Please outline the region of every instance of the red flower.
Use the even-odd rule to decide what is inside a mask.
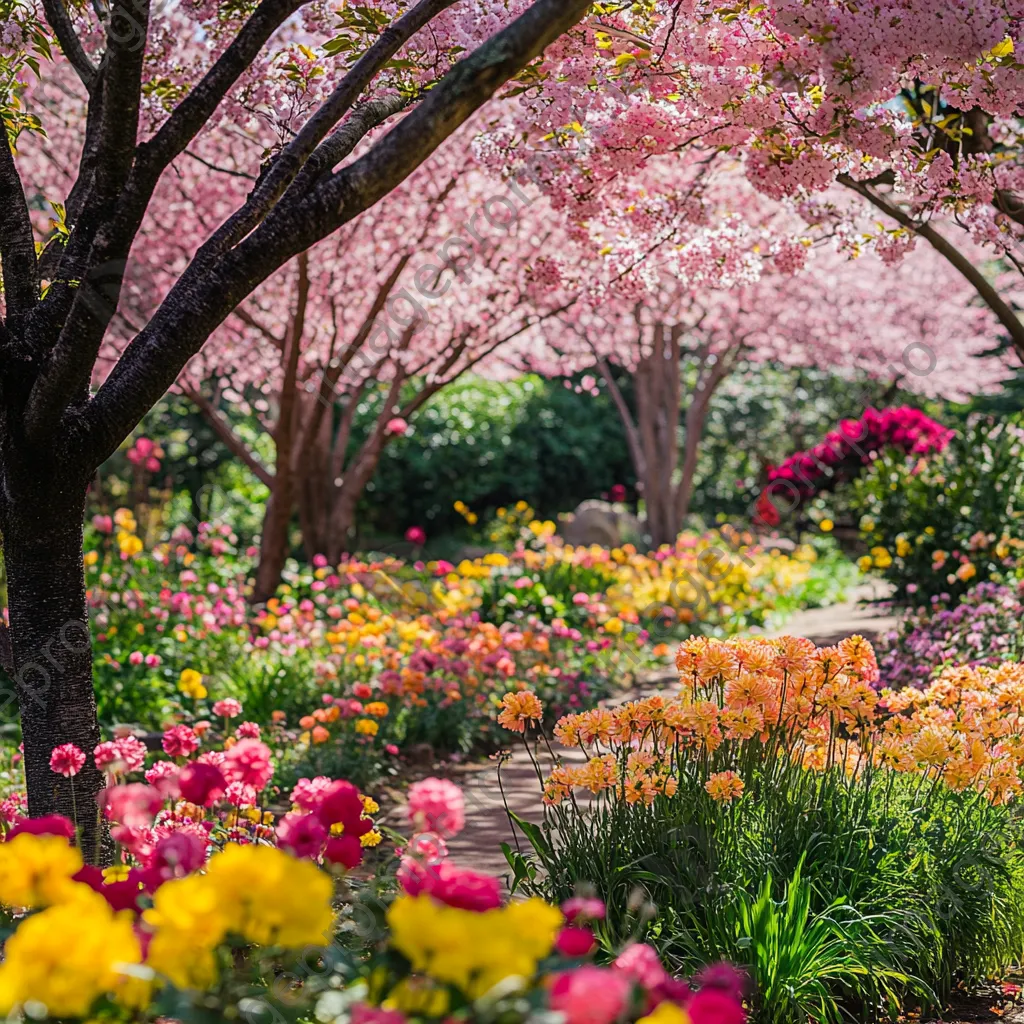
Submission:
[[[198,762],[187,765],[178,776],[181,797],[190,803],[207,808],[224,797],[227,782],[219,768],[211,764]]]
[[[333,837],[328,840],[324,854],[324,859],[330,863],[339,865],[351,871],[362,862],[363,852],[361,844],[356,836],[346,834],[339,837]]]

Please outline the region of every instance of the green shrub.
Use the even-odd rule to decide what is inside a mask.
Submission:
[[[850,506],[858,514],[861,536],[872,551],[864,560],[863,568],[873,567],[895,585],[897,599],[912,597],[916,602],[943,593],[955,599],[979,581],[1003,581],[1018,575],[1024,544],[1024,436],[1020,415],[1009,419],[974,417],[957,433],[944,453],[921,461],[886,452],[869,471],[848,486]]]

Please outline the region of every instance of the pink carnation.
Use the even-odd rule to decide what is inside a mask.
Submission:
[[[56,747],[52,751],[49,764],[52,771],[67,778],[73,777],[79,773],[86,761],[86,756],[77,746],[71,743],[67,743]]]
[[[551,1009],[564,1014],[566,1024],[612,1024],[624,1011],[631,992],[631,982],[624,974],[595,966],[585,965],[575,970],[562,973],[556,977],[551,988],[549,1003]]]
[[[465,826],[465,805],[462,790],[452,782],[434,777],[430,777],[414,784],[409,788],[407,814],[410,822],[414,827],[436,832],[447,838],[457,835]]]
[[[162,736],[162,745],[165,752],[172,757],[188,757],[199,747],[199,738],[192,729],[184,725],[177,725],[167,730]]]
[[[237,700],[233,698],[225,698],[215,702],[212,707],[213,714],[220,717],[229,718],[234,718],[241,714],[243,709],[241,703]]]
[[[279,846],[290,851],[295,857],[314,859],[318,857],[328,837],[327,830],[315,814],[306,814],[288,813],[282,817],[276,828]]]
[[[291,801],[305,811],[314,811],[319,805],[325,792],[332,784],[333,780],[325,776],[318,776],[312,779],[306,778],[299,779],[290,795]]]
[[[99,801],[108,820],[114,821],[130,828],[143,828],[150,825],[164,803],[164,796],[157,788],[140,783],[132,783],[124,785],[114,786],[102,791],[99,796]]]
[[[248,738],[255,739],[259,739],[261,734],[260,726],[256,723],[247,721],[240,724],[236,730],[236,736],[241,739]]]
[[[238,782],[250,787],[258,792],[263,790],[273,775],[273,767],[270,759],[271,753],[268,747],[258,739],[242,739],[228,751],[222,766],[223,773],[229,782]]]
[[[651,946],[640,943],[632,943],[614,961],[614,968],[636,981],[644,989],[653,990],[662,984],[668,977],[657,952]]]
[[[175,763],[168,761],[158,761],[149,769],[145,772],[144,777],[147,782],[152,785],[156,785],[159,781],[171,778],[176,778],[181,769]]]

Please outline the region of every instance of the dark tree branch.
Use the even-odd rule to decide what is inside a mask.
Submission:
[[[65,56],[74,69],[85,88],[91,93],[97,80],[98,70],[87,55],[75,30],[62,0],[43,0],[44,13]]]
[[[406,42],[439,13],[452,5],[457,0],[421,0],[411,10],[388,26],[345,76],[290,142],[273,160],[243,208],[226,225],[226,244],[234,244],[254,228],[273,207],[306,164],[313,152],[331,130],[352,107],[380,69],[397,53]]]
[[[303,6],[306,0],[262,0],[231,43],[202,79],[178,105],[153,138],[139,146],[138,173],[133,182],[133,189],[148,199],[161,173],[189,144],[205,125],[228,92],[252,63],[275,31],[296,11]]]
[[[25,193],[13,156],[7,132],[0,125],[0,241],[0,264],[8,319],[17,321],[25,316],[37,302],[39,294],[39,282],[34,240]]]
[[[227,420],[198,389],[184,388],[183,392],[196,406],[226,447],[249,468],[258,479],[271,489],[273,487],[274,475],[260,462]]]
[[[918,221],[895,204],[878,195],[865,185],[842,173],[837,180],[846,187],[856,192],[877,208],[902,226],[923,238],[953,266],[975,289],[980,297],[996,316],[1008,333],[1019,356],[1024,360],[1024,325],[1010,305],[1004,300],[995,287],[976,266],[947,239],[929,224]]]
[[[97,463],[106,458],[174,381],[185,364],[240,301],[287,260],[347,223],[399,185],[509,79],[533,61],[549,44],[573,26],[590,7],[590,0],[536,0],[529,10],[459,63],[427,96],[423,101],[366,155],[335,174],[298,206],[278,207],[238,247],[216,261],[192,260],[145,329],[131,342],[82,417],[87,457]]]

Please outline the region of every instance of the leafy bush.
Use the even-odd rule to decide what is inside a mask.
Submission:
[[[1010,420],[974,419],[955,435],[945,452],[925,460],[885,452],[874,462],[870,471],[851,483],[851,506],[859,512],[861,536],[872,550],[861,567],[877,569],[895,585],[897,599],[913,598],[918,601],[939,595],[944,602],[958,597],[977,582],[1013,580],[1017,575],[1024,547],[1020,518],[1024,513],[1024,430],[1019,417]]]

